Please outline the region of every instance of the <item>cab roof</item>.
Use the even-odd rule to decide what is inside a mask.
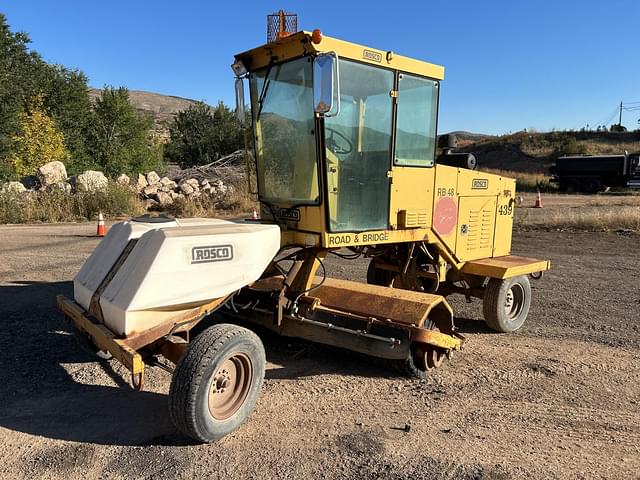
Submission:
[[[423,76],[438,80],[444,80],[444,67],[434,64],[402,56],[390,51],[384,51],[348,42],[323,35],[318,43],[312,42],[312,32],[301,31],[289,36],[247,51],[235,55],[236,60],[241,60],[247,69],[251,71],[267,66],[272,61],[279,62],[306,55],[330,52],[334,52],[340,57]]]

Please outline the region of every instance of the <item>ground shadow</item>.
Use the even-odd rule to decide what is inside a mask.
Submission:
[[[491,329],[490,329],[482,319],[473,319],[456,317],[454,320],[454,323],[458,332],[463,334],[470,333],[498,333]]]
[[[335,347],[284,337],[280,337],[270,332],[259,332],[264,343],[268,361],[278,366],[278,368],[270,368],[265,374],[266,379],[275,380],[284,379],[289,380],[328,374],[335,374],[358,377],[377,378],[399,377],[398,370],[392,368],[389,361],[380,359]]]
[[[3,397],[0,407],[0,426],[17,431],[59,439],[113,445],[148,445],[151,440],[166,444],[179,444],[188,441],[176,433],[168,418],[166,395],[149,392],[136,392],[128,387],[125,380],[113,370],[108,362],[99,363],[100,367],[123,388],[91,384],[92,379],[88,378],[86,383],[79,383],[68,374],[63,365],[72,363],[95,362],[96,358],[81,350],[70,332],[70,326],[55,308],[55,296],[60,293],[72,296],[72,282],[41,283],[37,282],[12,282],[12,284],[0,286],[0,349],[3,358],[0,373]]]
[[[230,322],[237,323],[257,333],[262,340],[268,362],[279,366],[268,370],[265,374],[265,379],[296,379],[334,373],[342,375],[361,377],[398,377],[398,370],[391,368],[388,361],[340,348],[292,337],[284,337],[268,329],[250,322],[239,322],[224,315],[224,310],[219,310],[210,323],[223,322]],[[208,322],[202,322],[194,331],[199,331],[208,326]]]
[[[113,370],[110,362],[100,361],[80,348],[71,332],[72,328],[55,306],[56,294],[73,297],[72,282],[38,282],[16,281],[0,286],[0,349],[4,358],[0,376],[0,382],[5,393],[0,409],[0,426],[25,433],[66,440],[111,445],[173,445],[191,442],[178,434],[168,418],[167,395],[151,392],[135,392],[129,387],[128,380]],[[263,340],[269,362],[278,366],[268,370],[265,377],[270,380],[293,379],[330,373],[368,377],[382,377],[397,376],[397,372],[376,359],[336,348],[279,336],[264,329],[254,328]],[[88,377],[75,381],[63,366],[84,362],[96,363],[118,386],[99,385],[93,369],[89,369]]]

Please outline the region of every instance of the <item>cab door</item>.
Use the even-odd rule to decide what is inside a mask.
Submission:
[[[389,208],[390,180],[388,175],[391,158],[392,121],[394,78],[394,71],[347,60],[339,59],[340,76],[341,108],[339,115],[324,120],[328,198],[329,228],[331,232],[350,231],[380,230],[389,228]]]
[[[390,216],[391,227],[395,229],[428,228],[432,221],[435,175],[435,147],[438,98],[438,81],[432,79],[400,72],[398,78],[395,148],[395,153],[392,171],[392,180]]]

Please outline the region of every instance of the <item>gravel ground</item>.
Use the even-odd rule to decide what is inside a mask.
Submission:
[[[343,478],[507,479],[514,478],[640,478],[640,249],[637,235],[545,232],[515,234],[513,253],[552,259],[553,268],[542,281],[533,283],[534,301],[528,321],[517,334],[503,335],[489,332],[481,321],[481,304],[451,296],[457,323],[468,339],[467,347],[425,381],[403,379],[371,359],[335,349],[263,335],[269,363],[263,392],[253,416],[235,433],[213,445],[195,445],[177,434],[168,420],[166,395],[171,376],[158,368],[149,368],[145,391],[137,394],[127,387],[128,375],[116,362],[97,362],[79,349],[54,304],[56,293],[72,294],[71,278],[97,243],[92,224],[0,226],[0,392],[0,478]],[[328,268],[332,275],[362,280],[367,264],[359,261],[343,264],[333,261]]]

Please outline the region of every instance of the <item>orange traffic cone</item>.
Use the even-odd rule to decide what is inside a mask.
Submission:
[[[258,214],[256,208],[253,208],[251,219],[254,220],[259,220]]]
[[[104,237],[106,234],[106,229],[103,215],[101,211],[100,210],[98,218],[98,222],[96,236],[100,237]]]
[[[535,203],[534,208],[543,208],[542,200],[540,191],[538,189],[537,194],[537,195]]]

